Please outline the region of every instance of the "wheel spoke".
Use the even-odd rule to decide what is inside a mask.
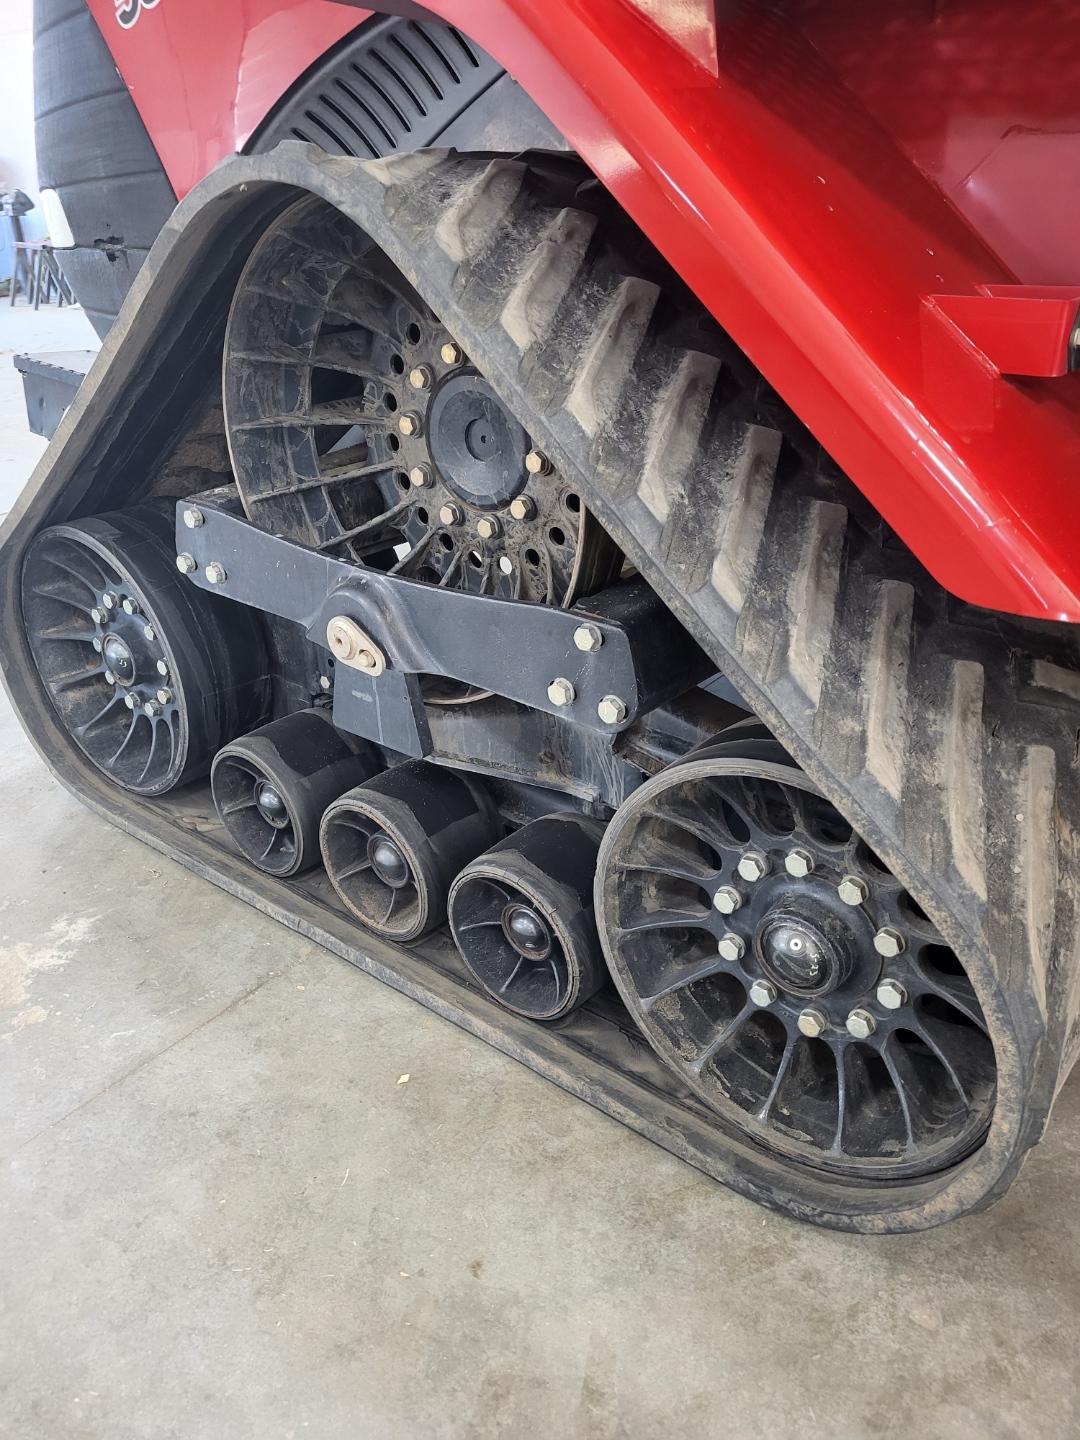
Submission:
[[[757,1114],[757,1120],[767,1122],[770,1117],[772,1109],[782,1085],[790,1069],[795,1053],[798,1036],[789,1032],[771,1085],[764,1101]]]
[[[702,929],[704,921],[710,919],[711,911],[703,907],[697,910],[659,909],[632,919],[620,921],[619,932],[624,935],[638,933],[644,931],[684,928]]]
[[[725,1024],[719,1028],[704,1048],[702,1048],[690,1063],[690,1070],[699,1076],[704,1068],[715,1055],[740,1028],[743,1024],[755,1011],[756,1007],[749,1001]]]
[[[665,997],[721,973],[733,973],[734,965],[717,954],[666,983],[659,989],[648,994],[639,996],[639,1002],[644,1010],[648,1011]]]

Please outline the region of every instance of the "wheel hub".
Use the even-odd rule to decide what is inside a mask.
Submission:
[[[115,676],[118,683],[127,687],[134,681],[136,672],[135,661],[130,648],[120,636],[110,632],[104,637],[101,653],[106,666]]]
[[[408,862],[398,845],[384,834],[375,834],[368,843],[368,855],[374,872],[383,883],[395,890],[401,889],[409,883],[411,872]]]
[[[521,903],[514,903],[506,907],[502,917],[502,927],[504,935],[517,953],[526,959],[537,961],[546,959],[551,952],[552,938],[546,923],[532,907]]]
[[[283,797],[273,784],[264,780],[256,785],[255,795],[256,805],[263,819],[277,830],[283,828],[289,824],[288,811]]]
[[[808,898],[800,905],[794,900],[766,912],[753,937],[753,949],[762,970],[780,989],[799,996],[821,996],[836,990],[847,981],[855,965],[855,937],[849,928],[839,923],[824,909]]]
[[[448,489],[460,500],[485,510],[505,506],[524,490],[529,477],[524,462],[531,444],[525,431],[511,416],[485,379],[473,370],[450,375],[437,389],[429,409],[430,453]]]

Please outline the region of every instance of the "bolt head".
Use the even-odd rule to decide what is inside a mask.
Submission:
[[[168,676],[169,670],[168,663],[163,659],[159,659],[156,663],[156,668],[157,672],[161,677],[165,678]]]
[[[331,681],[329,677],[325,675],[320,675],[318,678],[318,684],[321,691],[328,692],[331,688]]]
[[[739,875],[745,880],[751,883],[762,880],[768,873],[770,866],[769,858],[760,851],[748,851],[740,859],[737,867]]]
[[[574,643],[578,650],[588,653],[593,653],[599,650],[603,643],[603,636],[598,627],[592,624],[582,624],[575,629],[573,637]]]
[[[131,597],[125,597],[122,603],[122,608],[126,615],[133,616],[139,612],[139,606],[137,601]]]
[[[432,379],[431,371],[427,366],[419,365],[409,371],[409,384],[414,390],[423,391],[430,386]]]
[[[413,467],[409,472],[409,478],[411,485],[415,488],[423,488],[427,486],[431,483],[431,473],[430,468],[426,465],[422,464]]]
[[[156,638],[156,634],[152,625],[146,624],[143,628],[143,637],[149,642],[153,642]]]
[[[906,941],[902,933],[893,927],[886,926],[878,930],[875,935],[873,941],[875,951],[880,955],[886,958],[894,958],[901,954],[906,947]]]
[[[91,641],[93,649],[100,654],[104,646],[101,638],[96,635]]]
[[[117,681],[116,673],[109,669],[104,670],[104,678],[108,685],[115,685]]]
[[[525,467],[529,474],[537,475],[549,473],[552,467],[549,458],[541,451],[537,449],[531,449],[525,457]]]
[[[726,932],[720,938],[716,947],[721,958],[731,962],[737,962],[743,958],[746,948],[745,943],[741,936],[732,932]]]
[[[206,581],[210,584],[215,585],[223,584],[227,578],[227,573],[223,565],[218,562],[212,562],[205,567],[204,573]]]
[[[837,889],[839,897],[844,903],[854,907],[862,905],[868,897],[869,891],[866,882],[857,876],[847,875],[839,883]]]
[[[621,697],[614,695],[603,696],[597,706],[597,714],[602,723],[609,725],[617,725],[622,723],[628,715],[628,707]]]
[[[565,678],[558,677],[549,684],[547,694],[550,702],[555,706],[566,707],[572,705],[576,698],[576,691],[571,681]]]
[[[503,555],[498,562],[501,573],[507,576],[513,575],[514,569],[514,565],[509,556]]]
[[[446,504],[441,507],[439,513],[439,519],[442,525],[447,526],[454,526],[460,524],[463,517],[460,509],[457,505],[451,504]]]
[[[729,915],[739,909],[742,903],[742,898],[738,891],[732,886],[722,886],[713,895],[713,906],[722,914]]]
[[[751,1001],[759,1007],[765,1007],[774,1003],[778,997],[777,987],[769,981],[764,979],[757,979],[751,984],[749,993]]]
[[[536,513],[536,507],[534,502],[529,496],[521,495],[512,500],[509,507],[511,516],[516,520],[523,521],[532,519]]]
[[[897,1010],[903,1007],[907,1002],[908,997],[906,989],[900,981],[890,977],[885,977],[879,983],[876,990],[876,999],[883,1008],[890,1010]]]
[[[108,613],[103,607],[93,607],[90,612],[92,620],[98,625],[102,625],[106,624],[109,618]]]
[[[157,716],[161,713],[161,707],[155,698],[144,702],[143,707],[143,711],[148,717],[153,718]]]
[[[124,698],[124,702],[127,708],[133,711],[140,707],[141,703],[138,695],[129,691]]]
[[[414,412],[407,412],[400,415],[398,421],[398,428],[401,434],[407,437],[415,437],[420,435],[422,430],[422,423],[419,415]]]
[[[853,1038],[864,1040],[870,1038],[877,1028],[877,1021],[871,1012],[861,1007],[857,1007],[850,1012],[846,1020],[846,1029]]]
[[[484,516],[477,521],[476,528],[477,533],[482,539],[489,540],[497,538],[501,532],[501,525],[496,517]]]
[[[359,668],[370,671],[377,667],[377,660],[375,655],[369,649],[363,648],[357,653],[356,662]]]
[[[115,609],[118,603],[118,596],[112,592],[104,592],[101,598],[102,606],[107,610]]]
[[[461,363],[463,358],[463,353],[460,348],[456,343],[450,341],[443,344],[440,349],[440,356],[444,364],[451,366],[455,366]]]
[[[197,568],[197,563],[192,555],[186,552],[182,552],[177,555],[176,564],[178,570],[185,575],[191,575]]]
[[[172,692],[168,687],[161,687],[156,692],[156,701],[163,707],[169,705],[172,701],[173,697]]]
[[[190,529],[196,529],[202,526],[205,518],[201,510],[193,506],[186,508],[183,512],[183,521],[185,526]]]
[[[797,1020],[797,1027],[801,1034],[809,1038],[818,1038],[824,1033],[828,1025],[828,1019],[825,1013],[816,1007],[809,1007],[800,1013]]]
[[[805,848],[797,847],[787,854],[784,862],[787,873],[796,878],[805,878],[814,871],[815,861],[813,854]]]

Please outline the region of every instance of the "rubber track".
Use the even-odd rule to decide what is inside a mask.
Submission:
[[[731,344],[628,224],[554,202],[523,161],[427,152],[364,166],[384,186],[383,213],[399,240],[391,255],[466,347],[635,563],[822,789],[905,883],[963,960],[996,1020],[1017,1042],[1010,1057],[998,1032],[999,1066],[1012,1068],[1020,1103],[999,1094],[1024,1148],[1038,1136],[1054,1094],[1077,1051],[1077,923],[1075,837],[1080,831],[1080,679],[1075,632],[1065,627],[1029,624],[967,607],[944,593],[890,534]]]

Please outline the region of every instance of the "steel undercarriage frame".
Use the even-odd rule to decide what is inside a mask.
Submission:
[[[5,683],[34,742],[61,781],[104,817],[474,1032],[735,1188],[755,1198],[842,1228],[867,1231],[922,1228],[988,1202],[1006,1186],[1045,1119],[1064,1062],[1047,1058],[1064,1051],[1071,1010],[1048,1004],[1048,992],[1060,982],[1049,968],[1018,981],[1026,1001],[992,1015],[1002,1086],[988,1142],[948,1185],[894,1185],[887,1213],[869,1201],[865,1213],[837,1213],[826,1181],[806,1173],[803,1202],[771,1195],[770,1174],[781,1166],[686,1095],[621,1014],[597,1004],[553,1028],[520,1021],[469,988],[448,957],[448,941],[437,937],[419,951],[400,950],[357,932],[315,882],[290,884],[252,873],[216,836],[209,797],[186,792],[148,804],[119,796],[71,747],[33,676],[20,623],[19,572],[25,545],[44,524],[131,504],[151,493],[182,499],[228,480],[227,461],[213,443],[184,442],[185,432],[209,433],[204,357],[220,349],[229,298],[250,245],[272,217],[305,190],[319,194],[353,215],[408,275],[411,261],[385,200],[398,184],[405,194],[443,161],[429,154],[363,165],[290,144],[264,157],[227,162],[179,207],[147,263],[85,387],[0,536],[0,615]],[[956,912],[940,901],[940,883],[954,877],[951,857],[936,885],[893,846],[866,803],[876,777],[843,786],[815,752],[805,693],[793,696],[788,717],[775,704],[787,681],[773,658],[750,653],[732,667],[732,677],[795,756],[913,889],[988,992],[994,990],[965,928],[965,913],[986,920],[970,893]],[[697,639],[729,668],[731,650],[680,592],[700,593],[693,554],[666,574],[652,568],[673,526],[665,524],[651,555],[638,492],[617,509],[609,492],[579,475],[581,492]],[[433,306],[471,293],[490,309],[483,279],[467,271],[473,211],[491,199],[479,158],[446,184],[451,249]],[[820,499],[811,502],[818,543],[809,575],[795,576],[807,615],[818,620],[815,580],[827,558],[836,505]],[[780,611],[796,678],[813,687],[817,640],[791,628],[792,605],[786,594]],[[559,462],[567,453],[568,430],[556,406],[547,429],[535,431]],[[481,329],[460,336],[480,365],[495,373],[499,357]],[[946,745],[961,772],[975,743],[963,713],[957,738]],[[975,640],[951,679],[971,682],[979,651]],[[602,393],[626,378],[621,361],[598,379]],[[611,463],[598,434],[592,457],[602,480]],[[1058,636],[1047,634],[1044,674],[1064,648]],[[990,616],[975,632],[997,639],[999,624]],[[161,375],[168,376],[173,393],[162,395]],[[892,581],[891,601],[904,600]],[[208,257],[225,257],[215,270]]]

